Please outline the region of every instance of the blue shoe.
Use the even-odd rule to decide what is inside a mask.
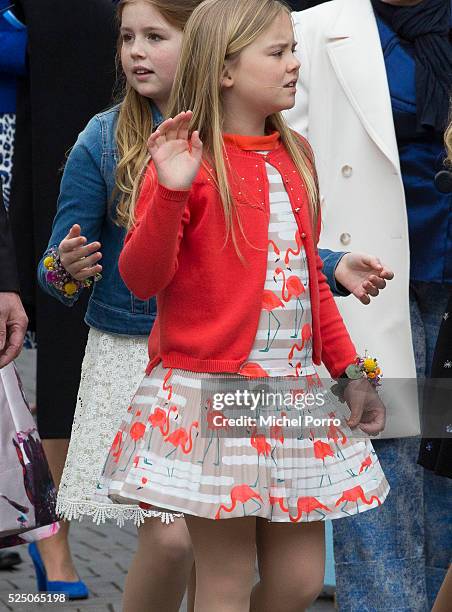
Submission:
[[[36,543],[31,543],[28,547],[28,551],[33,562],[36,574],[38,591],[43,592],[54,592],[63,593],[67,596],[69,600],[84,599],[88,598],[89,594],[88,588],[84,582],[80,580],[76,582],[54,581],[48,581],[47,578],[45,568],[43,563]]]

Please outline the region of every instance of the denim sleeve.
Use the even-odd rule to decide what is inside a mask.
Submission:
[[[69,298],[62,293],[46,280],[46,271],[43,261],[51,247],[58,247],[63,238],[67,235],[72,225],[76,223],[80,225],[82,235],[87,238],[87,243],[100,240],[102,228],[108,209],[108,197],[107,188],[101,172],[102,148],[101,128],[99,121],[95,116],[80,135],[69,156],[66,163],[61,183],[56,215],[53,222],[52,233],[46,250],[38,265],[38,282],[42,289],[68,306],[72,306],[79,297],[82,289]]]
[[[338,264],[346,252],[336,252],[326,249],[318,249],[319,255],[323,262],[323,272],[327,279],[328,284],[334,296],[341,297],[346,297],[350,295],[349,291],[335,280],[335,272]]]

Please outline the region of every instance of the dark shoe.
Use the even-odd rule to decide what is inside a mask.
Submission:
[[[20,556],[17,552],[5,551],[0,551],[0,570],[9,569],[23,562]]]

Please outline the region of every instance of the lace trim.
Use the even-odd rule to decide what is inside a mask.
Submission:
[[[123,527],[126,521],[132,520],[136,526],[142,524],[146,518],[160,518],[162,523],[167,524],[174,523],[175,518],[183,518],[183,513],[178,513],[154,510],[145,510],[136,505],[106,504],[63,499],[59,496],[57,502],[56,511],[60,518],[67,521],[76,520],[82,521],[85,516],[91,516],[93,521],[97,525],[104,524],[107,519],[112,519],[116,521],[118,527]]]

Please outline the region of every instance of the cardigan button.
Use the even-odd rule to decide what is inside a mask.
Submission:
[[[306,233],[302,232],[301,234],[301,238],[304,239],[306,238]]]
[[[344,178],[348,178],[352,176],[353,170],[351,166],[347,164],[342,167],[341,171]]]
[[[351,235],[348,233],[342,233],[340,236],[340,241],[343,245],[347,245],[350,244],[351,240]]]
[[[301,210],[300,207],[296,207],[298,208],[295,208],[295,212],[297,212],[297,213]]]

